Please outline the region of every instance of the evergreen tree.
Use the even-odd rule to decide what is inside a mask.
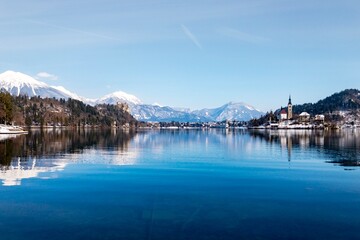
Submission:
[[[9,93],[1,92],[0,93],[0,121],[3,123],[11,122],[13,119],[13,101],[12,97]]]

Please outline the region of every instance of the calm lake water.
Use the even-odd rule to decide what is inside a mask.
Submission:
[[[177,239],[327,239],[360,239],[360,131],[256,131],[234,130],[178,130],[124,132],[120,131],[51,131],[45,132],[34,132],[20,136],[0,136],[0,240],[27,239]]]

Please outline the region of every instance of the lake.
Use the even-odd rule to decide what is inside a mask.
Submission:
[[[181,239],[328,239],[360,239],[360,136],[360,130],[322,131],[298,130],[257,131],[215,130],[153,130],[145,131],[87,130],[67,131],[63,130],[33,131],[27,135],[15,136],[0,135],[0,240],[28,239]]]

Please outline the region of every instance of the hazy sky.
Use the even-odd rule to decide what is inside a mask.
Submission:
[[[0,71],[13,70],[34,76],[40,73],[38,78],[52,85],[61,85],[82,96],[95,98],[117,90],[121,90],[135,95],[147,103],[158,103],[171,106],[197,108],[216,107],[230,101],[241,101],[249,103],[262,110],[274,109],[287,104],[288,94],[292,95],[294,103],[312,102],[346,88],[360,88],[360,1],[334,0],[321,1],[311,0],[188,0],[60,0],[14,0],[8,1],[0,0]]]

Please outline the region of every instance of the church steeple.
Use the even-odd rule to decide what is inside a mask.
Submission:
[[[292,119],[293,117],[292,108],[291,95],[289,95],[288,109],[287,114],[288,112],[288,119]]]

